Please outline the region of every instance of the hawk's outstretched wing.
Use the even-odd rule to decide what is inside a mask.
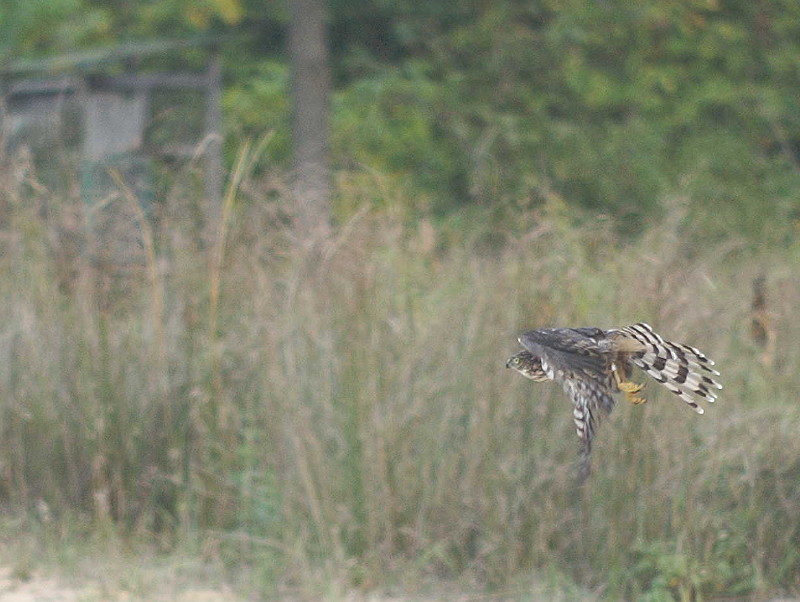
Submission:
[[[544,370],[552,380],[560,381],[581,372],[590,377],[603,377],[608,371],[608,359],[599,353],[599,341],[605,339],[605,332],[597,328],[556,328],[548,329],[530,330],[522,333],[518,338],[521,345],[533,355],[540,358]]]

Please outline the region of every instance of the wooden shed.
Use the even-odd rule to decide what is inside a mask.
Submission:
[[[208,230],[216,223],[222,195],[223,170],[221,152],[221,69],[216,47],[218,40],[204,38],[193,40],[159,40],[140,42],[40,59],[14,61],[0,71],[0,156],[13,157],[15,153],[29,152],[45,177],[66,165],[77,165],[82,195],[91,210],[124,187],[127,194],[134,195],[146,215],[152,203],[158,175],[165,172],[164,167],[196,160],[204,169],[199,211]],[[134,260],[130,246],[115,231],[113,211],[87,211],[97,219],[93,225],[116,248],[112,254],[119,262]]]

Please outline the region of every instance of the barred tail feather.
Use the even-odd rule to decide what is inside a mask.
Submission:
[[[709,402],[714,402],[717,397],[716,390],[721,389],[722,385],[714,379],[720,373],[711,367],[715,363],[695,348],[667,341],[659,335],[647,324],[640,323],[621,329],[627,334],[643,345],[645,349],[640,355],[632,355],[631,361],[653,378],[682,399],[697,412],[703,414],[703,409],[696,404],[694,395]]]
[[[622,331],[631,336],[642,344],[650,352],[659,357],[681,361],[715,375],[720,374],[712,367],[715,363],[696,348],[686,345],[674,343],[666,340],[658,334],[647,323],[639,323],[621,329]]]
[[[706,394],[701,390],[688,388],[667,376],[664,372],[657,370],[640,358],[632,358],[632,362],[661,384],[671,392],[677,395],[698,413],[703,414],[704,410],[697,404],[691,394],[696,393],[706,400],[713,402],[715,399],[711,393]]]

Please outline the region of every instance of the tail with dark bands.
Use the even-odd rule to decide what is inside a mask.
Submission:
[[[682,399],[700,415],[705,411],[697,404],[695,399],[699,398],[713,403],[717,397],[717,390],[722,389],[722,385],[713,378],[720,373],[713,368],[714,362],[697,349],[693,347],[668,341],[655,332],[648,324],[639,323],[620,329],[626,334],[643,345],[646,350],[632,355],[631,361],[653,378]]]

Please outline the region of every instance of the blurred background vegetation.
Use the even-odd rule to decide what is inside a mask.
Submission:
[[[571,206],[620,219],[628,233],[665,215],[664,197],[689,197],[692,219],[708,236],[725,237],[731,230],[758,237],[780,238],[775,226],[798,223],[794,192],[798,186],[800,9],[794,1],[649,0],[645,2],[469,1],[456,4],[418,0],[330,0],[329,37],[335,88],[331,114],[333,166],[355,178],[377,171],[406,192],[402,202],[412,210],[447,215],[472,207],[523,208],[539,204],[548,189],[558,192]],[[231,0],[140,2],[134,3],[82,0],[35,1],[5,5],[0,16],[0,62],[140,38],[217,33],[232,35],[224,46],[226,89],[224,101],[229,164],[243,139],[274,130],[276,136],[262,165],[279,169],[289,167],[289,69],[285,52],[288,11],[284,3]],[[352,200],[340,195],[337,214],[343,219],[354,211]]]
[[[146,253],[142,270],[101,271],[83,251],[90,244],[79,186],[46,186],[26,157],[4,157],[0,182],[1,409],[0,502],[30,530],[77,538],[106,529],[151,542],[162,552],[180,546],[221,563],[246,598],[339,598],[358,590],[448,598],[453,589],[506,599],[583,599],[692,600],[800,593],[800,414],[797,403],[800,188],[800,4],[789,0],[511,1],[331,0],[329,30],[334,89],[330,114],[334,232],[320,249],[299,245],[289,219],[290,111],[285,5],[246,0],[127,2],[76,0],[33,0],[0,5],[0,63],[146,38],[223,34],[225,145],[230,181],[213,249],[200,245],[191,214],[190,165],[176,170],[153,215],[145,217],[123,186],[116,197]],[[646,319],[667,337],[698,346],[718,361],[725,387],[718,404],[700,418],[650,385],[649,405],[619,408],[600,432],[593,483],[578,491],[571,477],[576,444],[568,404],[554,387],[531,385],[502,368],[520,328],[560,324],[615,326]]]

